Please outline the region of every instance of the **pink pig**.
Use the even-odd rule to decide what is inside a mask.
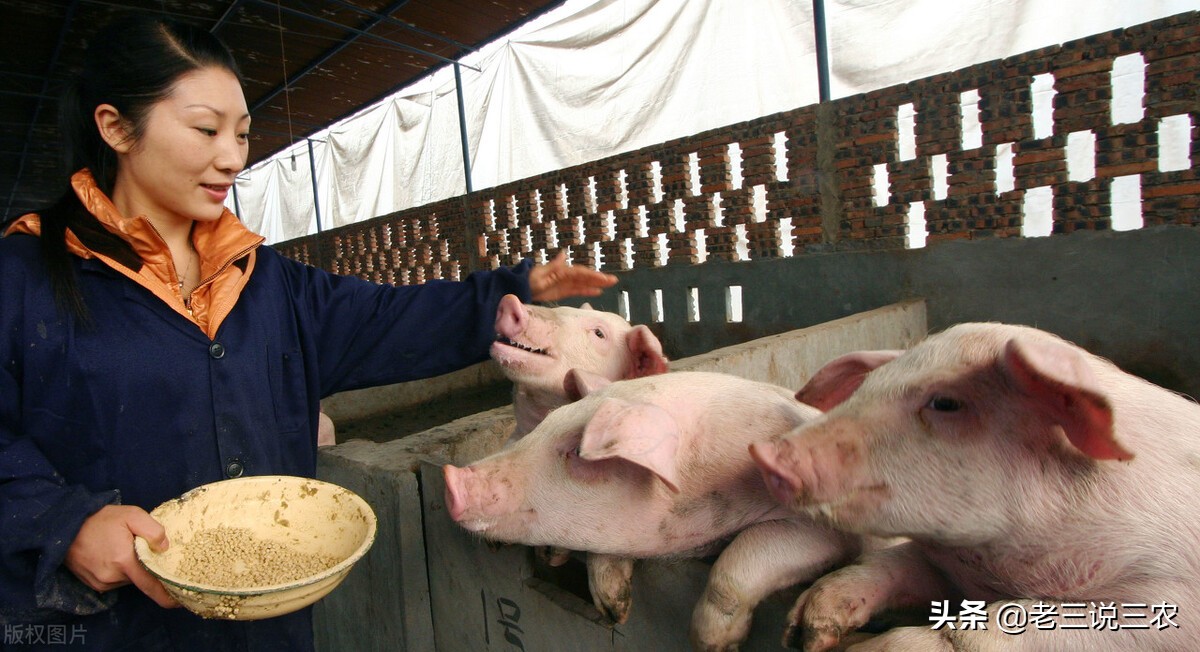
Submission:
[[[592,309],[587,303],[581,308],[564,307],[548,308],[522,304],[515,295],[506,295],[500,302],[495,323],[497,338],[491,349],[491,356],[514,385],[514,407],[517,424],[511,440],[519,439],[534,428],[550,411],[568,402],[564,389],[564,380],[569,369],[581,369],[615,381],[667,372],[668,363],[658,339],[645,325],[632,326],[617,314]]]
[[[733,538],[713,566],[708,586],[693,614],[692,637],[699,649],[729,649],[747,636],[754,607],[773,591],[811,579],[858,554],[861,541],[794,514],[771,499],[748,452],[748,443],[778,436],[817,416],[817,411],[795,400],[790,390],[728,375],[702,372],[678,372],[608,384],[604,379],[572,370],[566,379],[568,393],[583,397],[552,412],[527,436],[500,452],[464,468],[444,466],[447,512],[462,527],[497,541],[554,546],[589,552],[589,578],[597,607],[620,623],[629,610],[628,575],[633,566],[592,564],[594,556],[612,560],[668,556],[703,556]],[[598,577],[606,568],[618,577]]]
[[[893,629],[851,650],[1200,650],[1200,632],[1193,610],[1200,605],[1200,405],[1121,371],[1116,366],[1046,332],[1026,327],[996,324],[962,324],[930,337],[910,351],[849,354],[830,362],[796,395],[828,413],[778,442],[754,443],[750,449],[774,495],[792,508],[853,532],[912,538],[909,543],[863,556],[858,562],[823,577],[801,595],[791,616],[809,651],[828,649],[879,611],[905,607],[925,609],[931,624]],[[932,627],[937,614],[952,625],[965,606],[987,611],[984,625]],[[1012,627],[1014,614],[1029,616],[1022,634],[1005,633],[999,615]]]

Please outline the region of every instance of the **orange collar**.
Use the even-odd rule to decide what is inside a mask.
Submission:
[[[222,320],[232,308],[249,277],[255,260],[255,249],[264,241],[263,237],[250,231],[228,209],[214,222],[195,222],[192,231],[193,243],[201,259],[201,283],[191,294],[187,303],[179,292],[173,260],[166,244],[151,223],[143,216],[128,217],[121,215],[113,203],[98,187],[89,171],[85,169],[72,175],[71,184],[83,205],[107,229],[128,242],[143,261],[142,269],[134,271],[106,256],[90,249],[69,229],[66,234],[67,247],[71,253],[84,258],[95,258],[147,288],[175,310],[202,328],[210,338],[214,336]],[[26,233],[40,236],[41,228],[38,214],[26,214],[12,224],[5,234]],[[233,263],[247,258],[244,268]]]

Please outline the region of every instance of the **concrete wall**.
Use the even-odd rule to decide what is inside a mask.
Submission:
[[[508,382],[497,365],[488,361],[470,367],[433,378],[378,387],[373,387],[339,393],[326,398],[322,402],[322,409],[336,423],[346,420],[371,418],[397,411],[412,409],[447,396],[492,384]]]
[[[924,299],[932,332],[963,321],[998,321],[1030,325],[1053,332],[1113,361],[1126,370],[1174,390],[1200,397],[1200,349],[1194,342],[1200,311],[1200,231],[1190,227],[1166,226],[1126,232],[1084,232],[1041,238],[1001,239],[952,242],[922,249],[811,255],[788,259],[623,272],[618,288],[590,302],[599,309],[616,310],[620,291],[628,292],[631,322],[650,324],[671,357],[689,356],[737,342],[816,324],[899,301]],[[723,298],[730,284],[742,287],[743,323],[727,323]],[[701,321],[686,320],[686,301],[690,287],[698,288]],[[657,289],[663,293],[664,322],[652,324],[651,299]]]

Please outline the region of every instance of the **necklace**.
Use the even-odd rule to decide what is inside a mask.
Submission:
[[[177,268],[178,287],[181,295],[183,296],[185,303],[187,303],[190,297],[190,289],[186,293],[184,290],[185,285],[188,282],[193,263],[193,258],[188,256],[187,264],[181,273]],[[189,253],[196,253],[196,258],[199,258],[198,254],[194,250]]]

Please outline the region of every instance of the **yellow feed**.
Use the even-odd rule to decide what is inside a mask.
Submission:
[[[333,556],[298,552],[281,543],[258,539],[246,528],[220,526],[199,531],[188,541],[182,544],[181,559],[178,571],[180,575],[200,584],[230,588],[246,588],[281,584],[309,577],[335,565],[339,560]]]

